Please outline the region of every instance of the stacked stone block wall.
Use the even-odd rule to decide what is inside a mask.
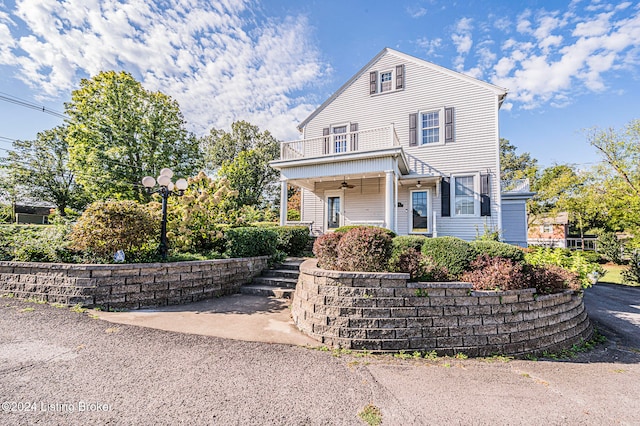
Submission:
[[[140,264],[61,264],[26,262],[0,262],[0,295],[9,295],[24,299],[34,299],[71,305],[80,304],[87,307],[101,307],[107,309],[141,308],[188,303],[205,299],[239,292],[240,286],[250,282],[267,267],[267,257],[246,258],[166,263]]]
[[[300,330],[328,346],[380,352],[391,351],[436,351],[444,356],[461,352],[470,356],[487,356],[493,354],[517,355],[565,348],[591,336],[592,329],[584,307],[581,295],[569,291],[552,295],[536,296],[534,289],[495,292],[491,291],[474,291],[470,283],[442,283],[408,282],[408,274],[339,272],[317,269],[315,260],[309,260],[301,265],[301,271],[292,304],[292,316]]]

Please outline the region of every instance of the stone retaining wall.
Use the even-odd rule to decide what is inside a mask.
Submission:
[[[138,308],[187,303],[228,294],[237,293],[242,285],[251,282],[252,278],[260,274],[267,266],[267,257],[248,258],[145,264],[65,264],[22,262],[0,262],[0,295],[10,295],[24,299],[35,299],[72,305],[79,304],[88,307],[101,307],[107,309]]]
[[[534,289],[497,292],[489,291],[474,291],[469,283],[442,283],[408,282],[408,274],[386,273],[360,273],[329,271],[316,268],[316,260],[308,260],[301,265],[301,272],[292,303],[293,318],[299,329],[328,346],[359,350],[380,351],[436,351],[442,355],[452,355],[460,352],[470,356],[487,356],[492,354],[517,355],[566,348],[592,335],[592,327],[586,314],[581,295],[570,291],[536,297]]]

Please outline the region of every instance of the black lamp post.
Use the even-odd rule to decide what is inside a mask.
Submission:
[[[174,185],[171,179],[173,176],[173,171],[168,168],[162,168],[160,175],[157,179],[158,189],[153,189],[156,185],[156,179],[148,175],[142,179],[142,183],[149,194],[158,193],[162,198],[162,211],[161,232],[159,249],[163,261],[167,260],[168,246],[166,233],[167,217],[167,201],[170,195],[178,196],[182,196],[188,185],[187,179],[182,178],[177,180]]]

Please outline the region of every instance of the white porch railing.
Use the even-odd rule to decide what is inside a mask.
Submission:
[[[514,179],[512,180],[505,180],[501,181],[501,193],[525,193],[530,192],[530,186],[529,179]]]
[[[389,148],[400,145],[399,139],[395,131],[394,127],[392,125],[383,127],[352,132],[332,134],[315,138],[286,142],[281,142],[281,160],[292,160],[296,159],[316,157],[324,155],[337,155],[358,152],[369,151],[384,148]]]

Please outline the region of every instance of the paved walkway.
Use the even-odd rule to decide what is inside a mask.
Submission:
[[[134,310],[126,312],[115,312],[93,311],[99,318],[114,323],[134,325],[169,331],[219,337],[247,341],[288,344],[304,346],[322,346],[319,342],[305,335],[297,329],[291,317],[287,300],[250,295],[236,294],[219,298],[184,305],[164,307],[155,309]]]

